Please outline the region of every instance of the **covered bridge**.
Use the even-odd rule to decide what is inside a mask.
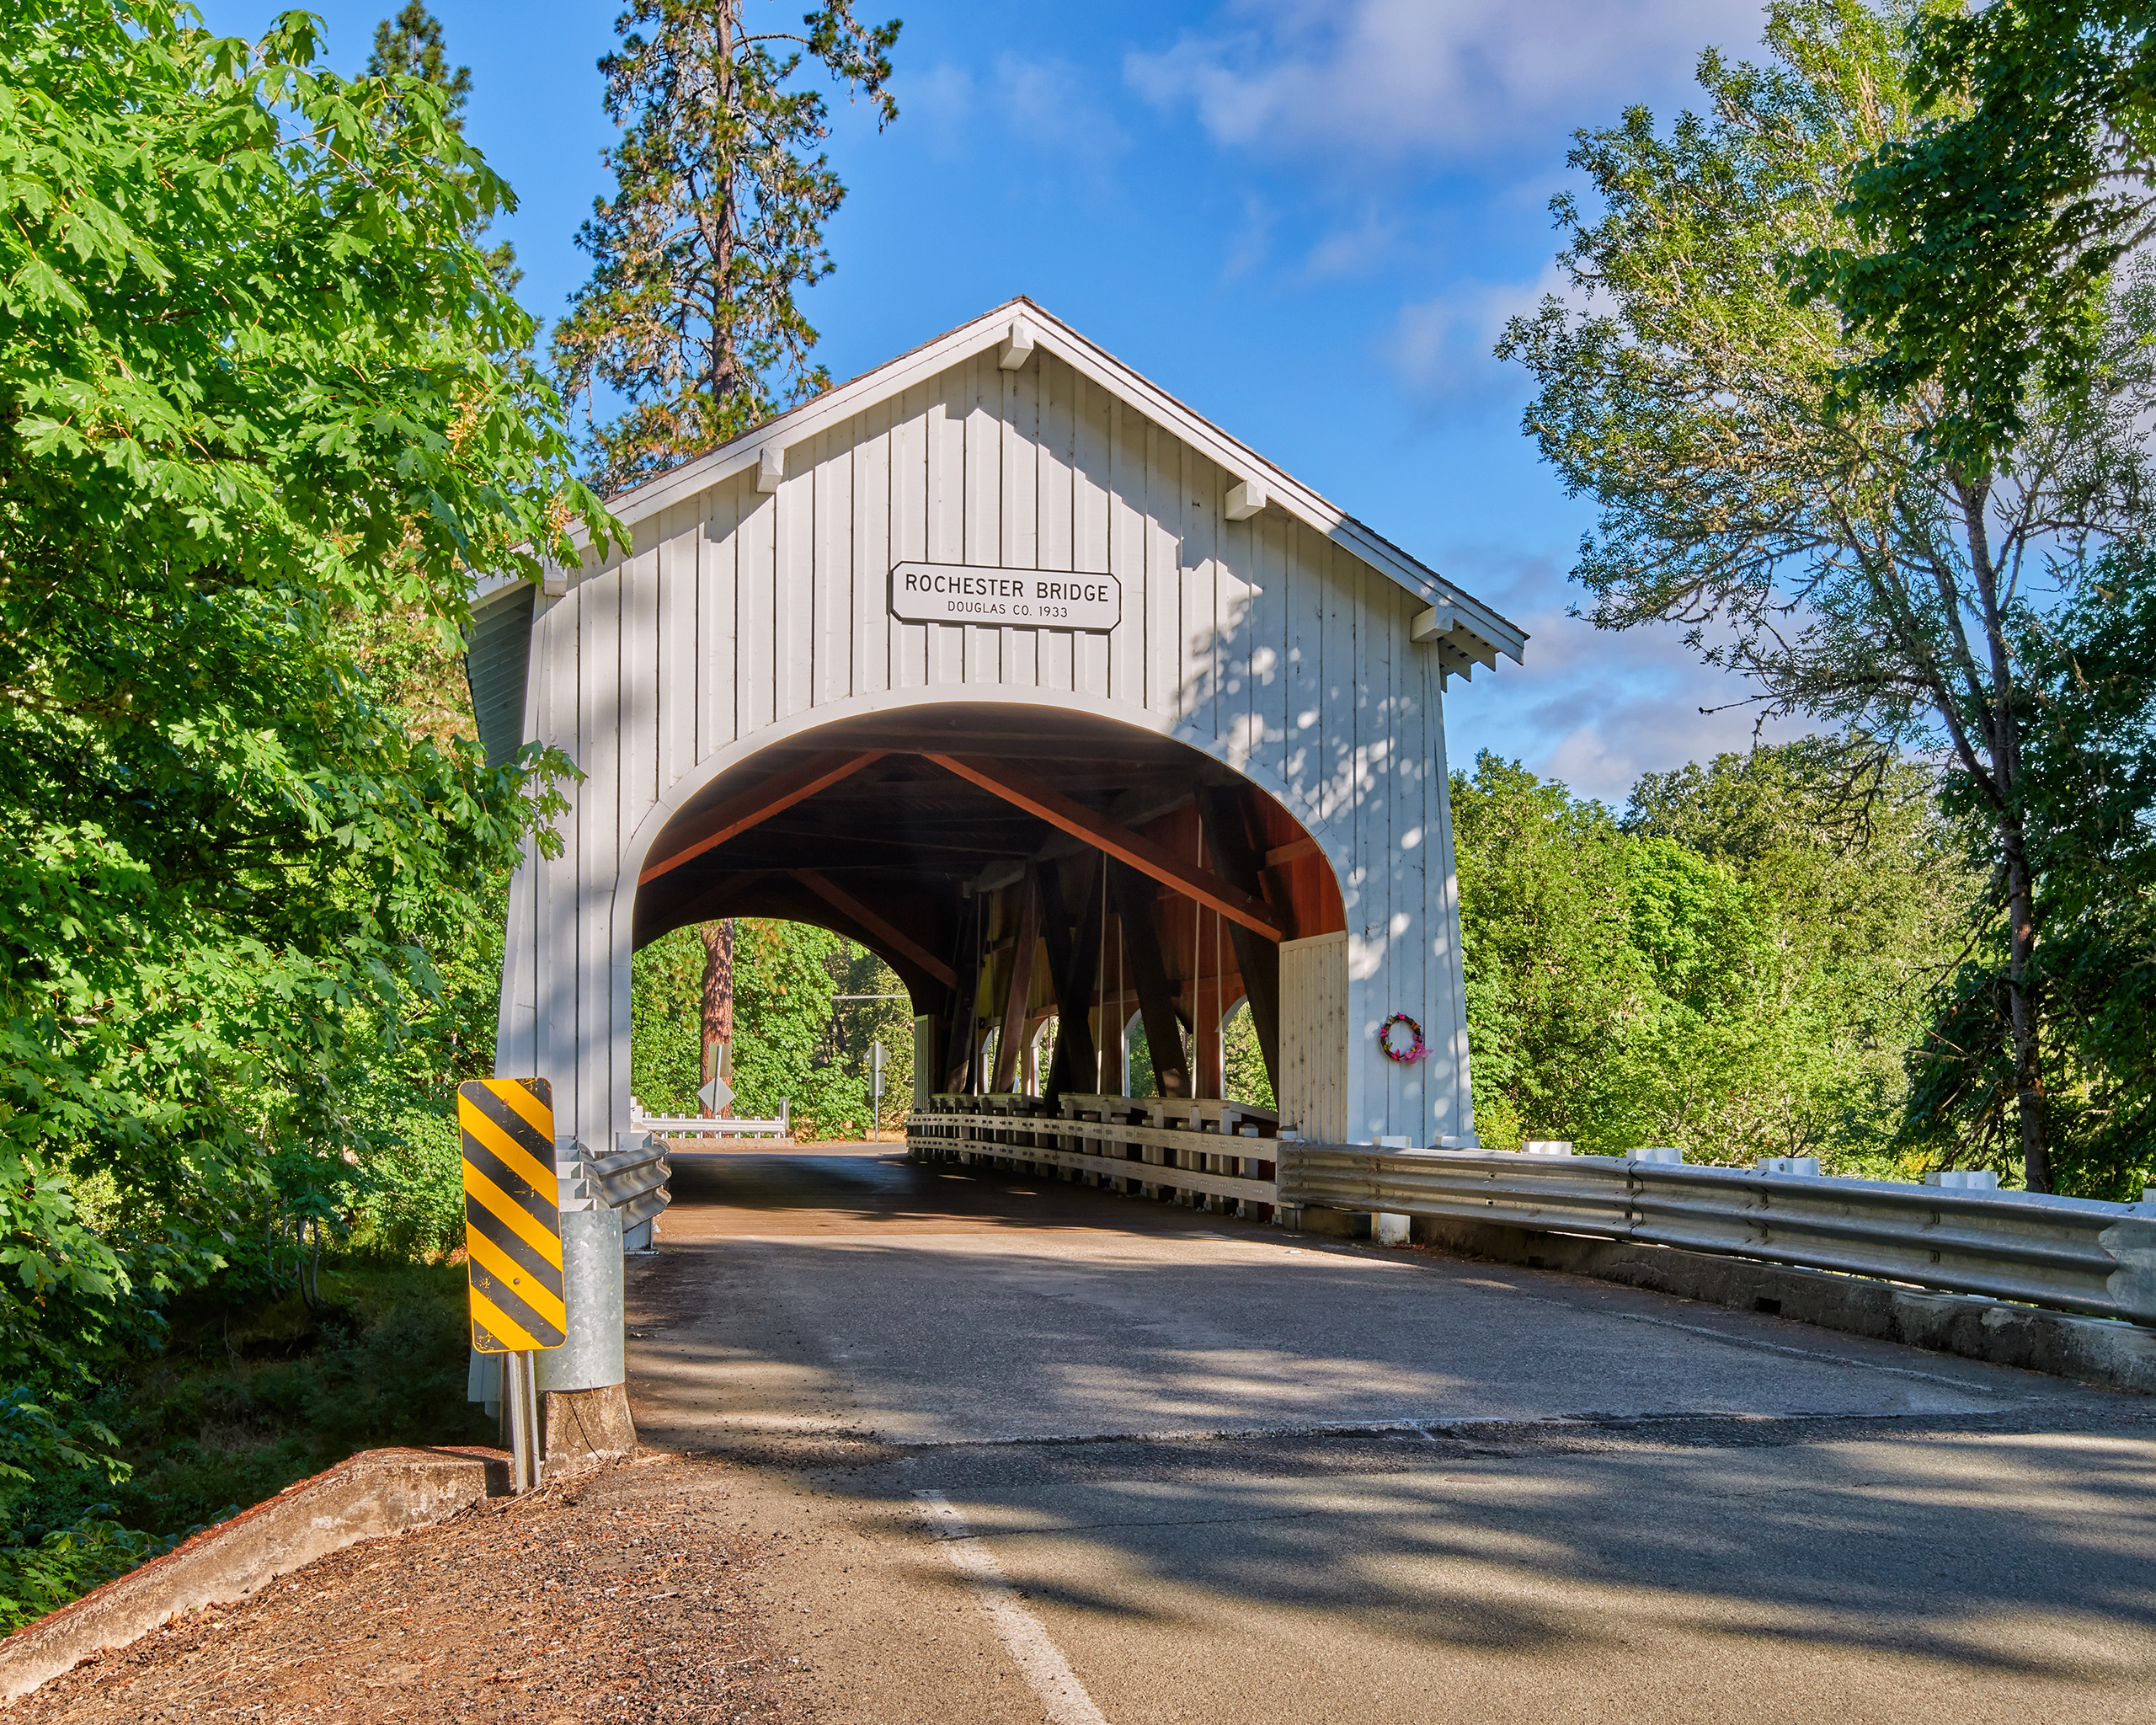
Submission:
[[[1144,1022],[1160,1095],[1219,1095],[1222,1018],[1247,997],[1286,1126],[1331,1142],[1473,1140],[1442,693],[1524,648],[1524,633],[1026,300],[999,308],[611,501],[634,546],[531,585],[499,580],[480,591],[469,662],[483,741],[496,759],[532,740],[560,745],[580,768],[555,859],[531,854],[512,886],[497,1070],[552,1078],[558,1131],[601,1154],[630,1128],[631,954],[680,926],[733,915],[792,918],[837,930],[888,959],[913,996],[920,1087],[1120,1092],[1124,1026]],[[1426,1056],[1387,1059],[1377,1033],[1397,1012],[1422,1027]]]

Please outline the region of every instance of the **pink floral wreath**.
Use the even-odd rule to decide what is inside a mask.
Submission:
[[[1380,1047],[1388,1058],[1396,1062],[1409,1063],[1424,1057],[1428,1052],[1421,1026],[1415,1019],[1404,1012],[1396,1012],[1384,1023],[1377,1034]],[[1392,1038],[1393,1027],[1404,1024],[1412,1034],[1412,1044],[1403,1050],[1395,1046]]]

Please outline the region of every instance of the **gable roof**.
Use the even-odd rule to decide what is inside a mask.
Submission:
[[[1417,635],[1442,643],[1449,668],[1469,671],[1469,661],[1494,666],[1499,652],[1523,665],[1527,633],[1181,403],[1030,300],[1022,296],[776,416],[706,454],[608,499],[616,518],[628,527],[759,463],[766,451],[787,449],[1017,334],[1049,352],[1300,520],[1384,574],[1433,611]],[[483,580],[474,599],[481,606],[519,582],[512,576]]]

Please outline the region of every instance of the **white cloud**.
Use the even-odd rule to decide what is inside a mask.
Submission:
[[[927,134],[930,153],[938,160],[958,160],[987,144],[1008,154],[1011,143],[1096,175],[1129,146],[1129,136],[1096,95],[1097,83],[1070,62],[1058,59],[1033,59],[1006,51],[979,74],[962,65],[942,61],[901,81],[897,90],[906,124]]]
[[[1573,305],[1580,302],[1571,279],[1553,259],[1535,280],[1523,283],[1490,283],[1471,280],[1458,282],[1431,299],[1404,306],[1390,345],[1394,368],[1417,395],[1449,403],[1498,393],[1506,387],[1505,367],[1494,356],[1492,349],[1510,318],[1533,312],[1550,294]]]
[[[1163,109],[1188,105],[1219,143],[1387,158],[1432,150],[1473,156],[1559,124],[1605,123],[1627,102],[1666,94],[1687,80],[1700,50],[1711,43],[1744,51],[1758,40],[1761,8],[1755,0],[1543,0],[1530,7],[1503,0],[1231,0],[1211,24],[1156,52],[1134,51],[1125,58],[1125,77],[1138,92]]]
[[[1305,259],[1304,274],[1312,280],[1337,280],[1368,275],[1380,266],[1393,251],[1400,238],[1399,222],[1384,219],[1374,210],[1366,211],[1359,222],[1352,227],[1336,228],[1316,241]]]
[[[1466,771],[1483,748],[1566,783],[1574,793],[1622,808],[1639,776],[1752,747],[1758,710],[1744,699],[1752,689],[1741,679],[1701,664],[1676,625],[1652,625],[1623,632],[1603,631],[1566,610],[1586,595],[1547,559],[1514,561],[1500,553],[1467,552],[1443,565],[1470,590],[1521,624],[1530,634],[1525,667],[1504,659],[1495,674],[1478,671],[1471,685],[1454,681],[1445,700],[1451,764]],[[1800,721],[1770,724],[1760,735],[1769,743],[1789,740],[1811,728]]]
[[[1010,129],[1029,144],[1057,152],[1075,164],[1097,170],[1129,146],[1129,136],[1091,93],[1087,77],[1077,67],[1063,60],[1033,60],[1007,51],[998,56],[995,72],[997,103]]]
[[[1230,279],[1245,274],[1262,264],[1269,254],[1272,232],[1277,218],[1272,206],[1255,192],[1245,191],[1242,195],[1243,220],[1222,267],[1222,277]]]
[[[961,153],[962,136],[974,111],[974,77],[964,68],[945,61],[898,83],[897,93],[901,111],[910,126],[929,133],[931,153],[941,159],[949,160]]]

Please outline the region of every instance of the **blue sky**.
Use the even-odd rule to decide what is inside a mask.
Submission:
[[[988,6],[974,0],[868,0],[863,17],[900,16],[897,122],[884,133],[838,93],[831,156],[851,193],[829,234],[838,270],[803,299],[834,376],[852,376],[1015,294],[1028,294],[1177,395],[1532,631],[1527,663],[1452,687],[1447,726],[1456,765],[1487,747],[1620,804],[1636,776],[1748,742],[1752,722],[1741,709],[1703,716],[1743,692],[1697,667],[1672,629],[1608,635],[1564,614],[1579,594],[1566,577],[1589,510],[1565,495],[1518,428],[1524,382],[1488,357],[1497,329],[1555,283],[1548,198],[1568,184],[1564,158],[1575,128],[1609,124],[1634,101],[1667,114],[1689,98],[1691,67],[1705,45],[1748,56],[1758,38],[1759,8],[1731,0],[1180,0]],[[610,139],[595,61],[612,43],[616,3],[435,0],[452,58],[474,72],[469,135],[517,189],[521,207],[498,229],[517,244],[527,305],[551,322],[588,270],[573,236],[606,182],[599,154]],[[333,62],[356,72],[392,0],[323,4]],[[274,8],[217,0],[203,9],[214,29],[255,35]],[[749,0],[775,20],[798,17],[802,0]]]

